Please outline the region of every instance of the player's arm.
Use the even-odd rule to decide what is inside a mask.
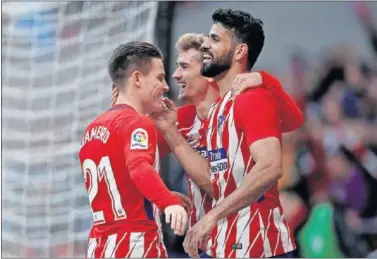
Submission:
[[[210,176],[210,169],[208,161],[200,155],[188,144],[186,139],[182,135],[177,128],[176,124],[177,120],[177,108],[171,100],[167,99],[166,104],[169,109],[162,114],[157,114],[153,115],[154,121],[161,134],[181,165],[185,170],[186,173],[199,187],[202,190],[212,197],[213,197],[212,186]]]
[[[156,156],[156,130],[152,121],[145,117],[141,117],[135,123],[129,122],[127,123],[131,126],[125,136],[124,151],[126,166],[129,172],[130,178],[143,196],[158,206],[160,210],[164,211],[166,216],[166,222],[171,224],[171,226],[175,234],[183,235],[188,218],[187,214],[184,209],[179,198],[169,191],[154,168]]]
[[[130,174],[131,179],[143,196],[158,206],[160,210],[164,210],[167,206],[180,204],[180,200],[171,193],[165,185],[153,166],[155,162],[156,142],[156,130],[154,129],[153,122],[146,120],[138,119],[126,134],[124,148],[125,161]]]
[[[190,123],[194,118],[196,114],[196,110],[195,106],[191,105],[186,105],[180,107],[176,109],[176,118],[175,115],[173,120],[168,122],[176,125],[179,131],[184,127],[190,127],[191,125]],[[164,158],[166,156],[170,153],[171,153],[171,150],[168,144],[165,140],[160,131],[157,131],[157,141],[159,149],[160,157],[160,158]],[[158,122],[156,125],[158,126]],[[186,136],[183,137],[186,138]]]
[[[157,144],[159,149],[159,153],[160,159],[161,159],[167,156],[171,151],[168,145],[163,137],[160,133],[161,132],[157,131]]]
[[[233,83],[232,90],[233,88],[233,95],[236,96],[245,91],[251,88],[260,87],[271,89],[274,93],[278,101],[278,106],[280,113],[280,117],[282,121],[282,132],[287,132],[292,131],[302,126],[304,120],[303,115],[301,111],[292,99],[283,89],[280,83],[276,78],[269,74],[263,71],[258,72],[252,72],[240,74],[237,76]]]
[[[202,190],[212,197],[213,197],[212,185],[210,177],[210,169],[208,161],[200,155],[189,145],[185,139],[174,125],[170,125],[169,127],[165,127],[161,132],[169,146],[172,151],[183,168],[184,168],[185,172],[199,187]]]
[[[213,217],[218,220],[233,214],[257,201],[265,192],[275,184],[282,175],[281,160],[280,127],[280,120],[275,102],[274,97],[263,91],[268,91],[264,89],[253,89],[254,93],[247,93],[236,101],[235,106],[235,115],[236,125],[242,129],[249,145],[250,152],[255,164],[245,177],[241,185],[231,194],[209,212],[209,217]],[[253,107],[252,112],[244,113],[251,104]]]
[[[304,117],[300,109],[292,99],[283,89],[280,83],[276,78],[269,74],[264,71],[259,72],[262,76],[262,85],[274,91],[275,96],[278,100],[277,105],[282,123],[282,132],[289,132],[297,129],[302,126],[304,121]]]

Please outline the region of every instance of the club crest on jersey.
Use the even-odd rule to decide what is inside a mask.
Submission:
[[[223,125],[225,121],[226,117],[224,115],[220,115],[218,119],[218,122],[217,127],[219,131],[220,129]]]
[[[133,131],[131,135],[131,144],[130,149],[148,149],[148,134],[146,130],[141,128],[138,128]]]

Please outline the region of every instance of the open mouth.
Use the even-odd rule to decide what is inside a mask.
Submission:
[[[184,83],[178,83],[178,87],[181,89],[184,89],[187,85]]]
[[[165,101],[165,99],[163,95],[161,95],[160,97],[159,95],[159,100],[162,108],[166,108],[167,107]]]
[[[212,57],[209,53],[205,52],[203,54],[203,59],[202,57],[203,61],[203,62],[207,62],[212,60]]]

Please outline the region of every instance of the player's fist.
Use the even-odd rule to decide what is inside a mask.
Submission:
[[[176,235],[178,235],[183,236],[185,231],[186,225],[188,221],[188,215],[182,205],[173,205],[166,207],[164,211],[166,222],[168,225],[170,222],[171,227]]]

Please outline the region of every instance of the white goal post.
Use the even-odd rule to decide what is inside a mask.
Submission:
[[[110,54],[117,45],[132,40],[154,41],[154,32],[158,7],[158,2],[129,1],[125,2],[36,2],[32,3],[14,2],[2,2],[2,148],[2,257],[84,257],[89,229],[92,223],[92,219],[78,159],[78,154],[81,135],[87,123],[110,105],[111,85],[106,66]]]

